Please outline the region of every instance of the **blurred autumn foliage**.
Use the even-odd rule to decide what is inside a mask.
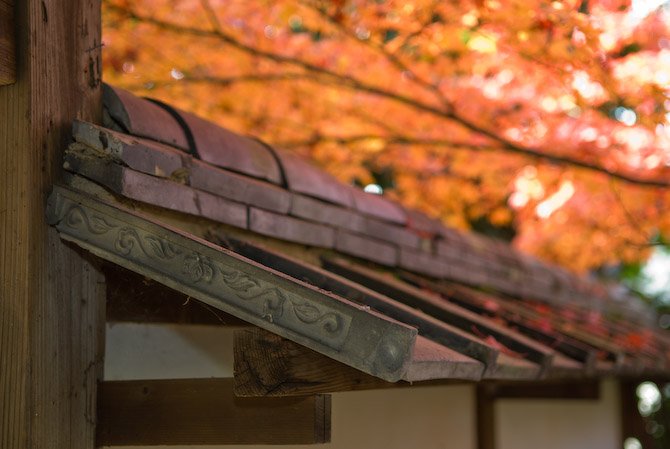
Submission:
[[[625,2],[614,0],[553,1],[483,0],[446,2],[437,0],[258,0],[103,0],[104,79],[108,83],[174,104],[238,132],[258,136],[269,143],[307,156],[346,183],[380,183],[388,194],[455,227],[485,230],[513,239],[515,247],[580,271],[609,264],[646,259],[654,239],[670,236],[670,98],[670,10],[658,9],[646,15]]]

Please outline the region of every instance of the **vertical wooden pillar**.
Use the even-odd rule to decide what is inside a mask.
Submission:
[[[54,230],[48,227],[45,220],[45,198],[51,187],[60,178],[62,155],[70,137],[72,120],[78,118],[99,123],[101,117],[100,0],[23,0],[15,2],[14,21],[16,33],[16,83],[0,88],[0,448],[81,448],[94,446],[96,381],[101,375],[104,331],[104,280],[95,266],[76,250],[62,243]]]
[[[495,418],[494,407],[495,397],[494,386],[486,384],[478,384],[476,387],[476,425],[477,449],[495,449]]]

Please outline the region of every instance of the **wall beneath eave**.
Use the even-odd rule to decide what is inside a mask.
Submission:
[[[363,448],[368,449],[405,449],[409,448],[436,449],[472,449],[476,447],[475,432],[474,387],[467,385],[338,393],[332,395],[332,443],[324,447],[331,449]],[[232,377],[233,365],[232,341],[234,329],[228,326],[125,324],[107,324],[105,371],[105,380],[216,377]],[[597,401],[581,400],[500,400],[495,404],[497,449],[593,449],[621,447],[619,433],[619,401],[616,381],[606,381],[601,384],[601,399]],[[269,449],[277,446],[220,446],[233,449]],[[212,448],[198,445],[199,449]]]
[[[600,386],[600,399],[596,401],[590,400],[529,400],[511,399],[499,400],[494,407],[496,418],[496,443],[498,449],[585,449],[618,448],[623,447],[621,442],[619,393],[616,380],[604,380]]]
[[[332,395],[332,443],[321,447],[332,449],[404,449],[411,448],[434,449],[475,449],[475,434],[474,387],[467,385],[450,386],[413,388],[337,393]],[[232,377],[233,369],[232,336],[233,328],[214,326],[188,325],[157,325],[118,323],[108,324],[106,338],[105,380],[216,377]],[[270,449],[278,446],[220,446],[230,449]],[[197,446],[198,449],[213,448],[210,446]],[[176,446],[168,446],[172,449],[184,449]],[[307,446],[295,446],[295,449],[303,449]],[[279,446],[288,449],[292,446]]]

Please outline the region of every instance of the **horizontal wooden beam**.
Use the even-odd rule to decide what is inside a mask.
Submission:
[[[14,24],[14,0],[0,0],[0,86],[11,84],[16,82],[16,46]]]
[[[596,400],[600,398],[599,387],[599,381],[592,379],[590,380],[566,380],[556,381],[518,382],[513,381],[505,382],[491,382],[480,385],[480,388],[489,399],[541,399],[545,400],[550,399],[566,399],[575,400],[579,399],[590,400]]]
[[[100,383],[98,394],[97,446],[161,445],[281,444],[314,444],[330,442],[331,401],[329,395],[318,395],[290,398],[238,398],[233,395],[233,379],[177,379],[169,380],[109,381]]]

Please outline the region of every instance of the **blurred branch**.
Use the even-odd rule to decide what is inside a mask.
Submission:
[[[458,148],[477,150],[498,151],[500,147],[495,147],[480,145],[473,145],[467,142],[444,139],[426,139],[395,135],[390,136],[369,134],[365,135],[341,136],[325,135],[317,134],[307,140],[280,141],[272,143],[284,148],[293,148],[321,143],[334,143],[344,145],[348,145],[371,140],[377,140],[382,141],[387,145],[411,145]]]
[[[161,20],[150,16],[138,15],[130,8],[125,8],[111,4],[107,4],[108,10],[124,14],[129,18],[151,24],[169,31],[216,39],[246,53],[273,61],[298,67],[318,76],[310,79],[324,84],[330,83],[344,88],[367,93],[391,100],[455,123],[470,131],[485,136],[502,145],[498,150],[520,154],[550,162],[569,165],[605,174],[613,178],[635,184],[656,187],[670,187],[670,181],[665,180],[645,179],[611,171],[599,165],[568,157],[548,154],[539,149],[530,147],[523,147],[511,142],[489,130],[458,114],[451,108],[442,109],[401,94],[389,91],[336,72],[327,69],[297,58],[282,55],[259,49],[246,44],[220,30],[211,31],[183,26],[178,24]],[[193,79],[192,82],[203,82],[219,83],[214,77],[198,79]],[[232,81],[224,78],[221,83],[228,85]],[[246,81],[263,81],[258,79],[246,78]],[[287,74],[293,78],[296,74]]]
[[[642,238],[649,243],[639,244],[633,244],[636,246],[662,246],[666,247],[670,245],[663,242],[653,242],[647,232],[643,229],[639,223],[633,216],[628,209],[624,203],[616,187],[614,179],[610,178],[610,189],[613,195],[613,196],[623,212],[627,220],[633,229],[635,229]]]
[[[357,43],[373,50],[380,54],[392,65],[400,71],[409,74],[409,79],[415,84],[426,89],[436,95],[444,107],[448,109],[452,107],[439,89],[437,84],[426,81],[421,78],[394,54],[390,53],[379,43],[371,39],[361,40],[357,35],[324,9],[307,1],[303,0],[298,2],[306,7],[310,8],[334,26],[347,37]]]

